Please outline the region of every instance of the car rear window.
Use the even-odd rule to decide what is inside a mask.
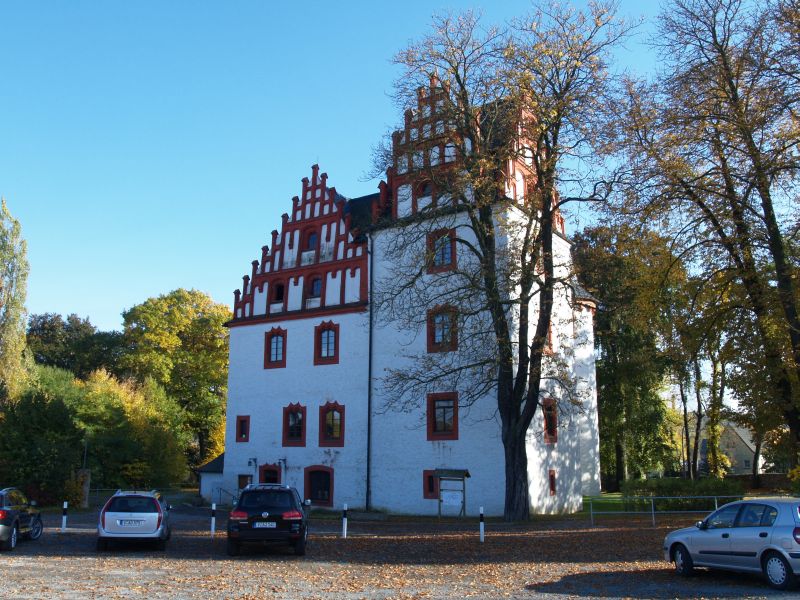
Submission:
[[[154,498],[134,496],[124,496],[122,497],[114,497],[111,501],[108,508],[108,512],[150,513],[159,512]]]
[[[250,509],[255,508],[262,509],[287,509],[293,507],[292,499],[289,493],[277,491],[261,491],[257,492],[249,492],[242,495],[239,506],[243,509]]]

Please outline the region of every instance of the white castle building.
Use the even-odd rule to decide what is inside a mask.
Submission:
[[[402,145],[438,127],[433,95],[420,94],[420,110],[406,113],[405,130],[394,134],[395,164],[375,195],[348,199],[328,185],[328,177],[315,165],[276,231],[236,293],[230,329],[230,361],[224,467],[206,472],[200,491],[217,502],[252,481],[289,484],[317,506],[363,508],[410,514],[477,514],[481,505],[488,516],[504,514],[504,455],[496,396],[492,391],[464,405],[464,389],[440,387],[401,407],[389,404],[384,385],[386,374],[427,355],[458,357],[468,351],[468,343],[461,344],[455,316],[450,306],[419,306],[418,327],[386,316],[373,303],[397,272],[396,245],[412,217],[435,200],[430,185],[416,185],[411,178],[415,158]],[[580,393],[566,401],[557,388],[542,387],[544,398],[527,435],[528,473],[532,513],[550,513],[580,510],[582,494],[599,494],[599,460],[593,340],[594,302],[576,286],[556,294],[550,347]],[[433,281],[466,258],[454,238],[461,216],[453,215],[447,229],[439,229],[424,275]],[[559,233],[554,242],[559,268],[565,272],[571,268],[570,247],[559,215]],[[524,195],[523,164],[508,164],[507,197]],[[425,160],[429,166],[455,161],[452,150],[442,142]],[[425,242],[408,246],[409,259],[425,261]]]

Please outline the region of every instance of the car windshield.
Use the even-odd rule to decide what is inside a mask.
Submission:
[[[244,509],[286,509],[291,508],[292,504],[290,495],[286,492],[270,491],[244,493],[239,506]]]
[[[123,496],[121,497],[114,497],[111,501],[108,508],[108,512],[148,513],[152,513],[159,512],[154,498],[135,496]]]

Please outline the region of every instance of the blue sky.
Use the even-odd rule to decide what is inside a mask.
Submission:
[[[378,181],[364,181],[373,147],[400,116],[389,95],[397,71],[389,62],[394,53],[425,32],[435,11],[480,8],[487,23],[498,23],[530,11],[530,2],[510,0],[480,4],[466,1],[343,2],[203,1],[0,1],[0,192],[24,230],[30,264],[27,305],[29,313],[53,312],[86,316],[101,329],[121,329],[121,312],[144,300],[180,287],[199,289],[230,306],[233,292],[279,222],[313,163],[318,163],[340,193],[350,197],[375,192]],[[652,53],[642,44],[650,26],[620,54],[620,63],[639,71],[653,68]],[[657,1],[622,1],[621,14],[651,18],[657,13]]]

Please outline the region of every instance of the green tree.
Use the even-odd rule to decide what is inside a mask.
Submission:
[[[81,318],[74,314],[70,314],[65,321],[60,314],[47,313],[30,315],[28,323],[27,336],[27,346],[36,363],[65,369],[70,371],[80,378],[85,378],[92,372],[98,369],[104,369],[112,373],[120,374],[119,362],[124,350],[123,334],[115,331],[107,332],[98,331],[88,318]]]
[[[71,478],[74,469],[80,466],[80,457],[82,452],[81,431],[74,423],[71,412],[63,400],[40,389],[31,389],[22,393],[18,401],[7,404],[0,409],[0,481],[14,483],[27,491],[40,502],[55,502],[63,499],[65,483]]]
[[[141,385],[133,381],[121,381],[101,370],[90,374],[85,381],[75,378],[71,372],[53,367],[40,366],[35,369],[34,382],[36,393],[58,401],[66,407],[69,421],[79,432],[78,446],[80,454],[86,449],[87,466],[91,469],[93,482],[101,486],[163,486],[182,481],[186,474],[186,461],[185,454],[189,439],[182,410],[155,381],[148,379]],[[52,423],[53,428],[61,427],[61,423]]]
[[[185,413],[187,424],[195,437],[196,445],[190,457],[191,463],[196,465],[209,458],[209,440],[224,418],[228,363],[228,333],[223,324],[232,317],[226,305],[214,303],[210,297],[200,291],[179,289],[156,298],[151,298],[123,313],[126,351],[121,360],[121,365],[142,380],[150,376],[165,389],[168,395],[176,400]]]
[[[622,482],[633,476],[642,477],[649,472],[675,469],[675,454],[667,405],[664,397],[669,361],[658,334],[664,322],[670,300],[668,275],[675,259],[670,252],[668,241],[651,233],[642,234],[629,227],[596,226],[588,228],[575,237],[574,261],[584,284],[599,300],[595,324],[595,342],[598,353],[597,370],[601,458],[601,467],[605,480],[618,490]]]
[[[25,303],[28,266],[26,255],[26,244],[21,235],[21,226],[9,212],[4,199],[0,199],[0,402],[9,397],[15,397],[21,390],[25,376],[23,353],[25,349]]]

